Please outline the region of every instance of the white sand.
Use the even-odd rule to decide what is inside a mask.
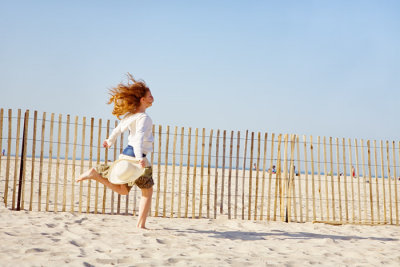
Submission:
[[[277,211],[277,222],[240,220],[228,220],[228,169],[224,174],[224,196],[221,200],[222,169],[218,170],[217,207],[217,220],[205,219],[207,208],[206,196],[208,175],[204,169],[204,187],[201,219],[178,219],[178,201],[181,196],[181,216],[185,216],[186,196],[188,192],[188,217],[191,217],[195,206],[195,217],[199,216],[201,169],[190,168],[188,177],[186,167],[182,170],[181,191],[179,195],[179,167],[173,172],[172,167],[154,168],[155,184],[152,207],[153,217],[157,206],[156,200],[158,181],[160,181],[159,216],[165,214],[176,218],[163,218],[149,217],[147,225],[151,231],[136,230],[136,216],[131,216],[133,208],[137,206],[141,194],[133,188],[129,196],[129,216],[94,214],[95,183],[91,185],[90,214],[82,213],[54,212],[56,203],[60,212],[63,207],[63,196],[65,191],[66,211],[71,210],[71,201],[76,212],[79,207],[79,184],[72,185],[72,169],[70,164],[65,178],[62,161],[58,172],[55,160],[52,167],[49,201],[49,212],[38,212],[38,195],[39,165],[35,167],[33,189],[31,185],[31,165],[27,164],[24,206],[25,211],[10,211],[15,176],[13,160],[9,170],[8,203],[6,208],[2,203],[0,209],[0,266],[104,266],[108,265],[129,266],[241,266],[249,265],[260,266],[276,265],[293,266],[321,265],[326,266],[400,266],[400,226],[333,225],[305,223],[280,223],[279,203]],[[364,194],[364,185],[368,191],[369,184],[362,183],[358,192],[358,179],[349,179],[347,186],[349,201],[349,220],[362,218],[368,224],[369,206],[362,201],[368,198],[368,194]],[[311,177],[300,176],[295,184],[297,217],[292,210],[292,220],[301,221],[300,207],[302,209],[302,219],[306,219],[308,205],[308,220],[312,221],[313,210]],[[320,198],[331,197],[332,184],[323,177],[316,178],[316,219],[328,220],[326,212],[331,211],[329,220],[332,220],[332,200],[322,202],[322,214]],[[267,209],[268,175],[264,183],[265,198],[262,198],[262,175],[259,173],[259,187],[256,191],[256,173],[253,173],[252,187],[251,218],[261,213],[260,203],[264,204],[262,217],[266,219]],[[237,213],[239,219],[242,215],[242,190],[244,187],[244,219],[248,218],[249,185],[248,172],[244,184],[241,170],[239,174]],[[335,202],[336,222],[341,214],[345,218],[344,184],[342,179],[342,203],[338,201],[338,190],[335,186]],[[45,211],[48,175],[47,159],[43,167],[41,208]],[[210,186],[210,217],[214,216],[215,169],[211,169]],[[0,175],[0,200],[4,201],[6,163],[3,159]],[[113,207],[116,213],[117,195],[113,206],[111,204],[111,191],[107,190],[105,213],[110,213]],[[84,181],[82,195],[82,211],[86,213],[88,182]],[[395,224],[395,199],[392,193],[392,211],[386,197],[387,219],[390,210]],[[272,177],[270,211],[273,216],[273,200],[275,196],[275,177]],[[102,212],[103,185],[99,186],[98,212]],[[33,211],[28,212],[31,187],[33,191]],[[123,196],[121,200],[121,213],[125,212],[127,198]],[[234,195],[236,173],[232,171],[232,195]],[[381,186],[379,200],[381,219],[383,214]],[[234,213],[234,196],[231,197],[232,218]],[[58,178],[58,195],[55,195],[55,182]],[[224,203],[223,215],[220,215],[220,203]],[[306,203],[306,184],[308,184],[309,197]],[[355,196],[351,197],[351,185],[355,190]],[[255,194],[259,204],[255,210]],[[76,175],[81,169],[76,167]],[[357,203],[360,194],[361,204]],[[173,198],[173,211],[170,205]],[[339,203],[343,205],[340,213]],[[299,193],[300,185],[302,200]],[[72,198],[72,188],[75,192]],[[194,173],[196,178],[194,187]]]
[[[1,266],[105,266],[109,265],[128,266],[254,266],[282,265],[287,266],[307,266],[312,265],[323,266],[400,266],[400,232],[398,226],[364,226],[348,225],[336,226],[321,224],[303,223],[261,222],[234,220],[228,220],[224,215],[215,220],[206,219],[148,218],[148,226],[151,230],[139,230],[135,228],[136,217],[119,215],[72,214],[66,213],[14,211],[0,207],[0,258]]]

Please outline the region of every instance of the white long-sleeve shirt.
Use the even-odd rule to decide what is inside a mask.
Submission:
[[[124,132],[128,129],[130,132],[128,138],[128,145],[131,145],[133,147],[135,155],[137,159],[143,159],[143,154],[147,154],[152,151],[153,147],[154,138],[152,132],[152,121],[150,117],[145,113],[134,113],[136,114],[129,115],[122,119],[116,128],[112,132],[106,141],[109,146],[113,145],[120,134]]]

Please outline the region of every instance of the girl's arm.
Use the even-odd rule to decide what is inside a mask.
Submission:
[[[117,127],[113,130],[110,136],[106,139],[105,139],[103,143],[103,147],[107,147],[108,148],[112,146],[114,144],[117,137],[120,136],[121,132],[121,123],[119,123]]]

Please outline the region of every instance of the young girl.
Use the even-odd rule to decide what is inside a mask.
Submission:
[[[128,145],[123,151],[118,160],[114,162],[111,166],[104,164],[99,165],[83,173],[76,181],[80,182],[84,180],[91,179],[98,181],[121,195],[127,195],[135,183],[142,191],[142,196],[140,201],[137,228],[145,228],[146,219],[150,208],[154,182],[152,178],[152,170],[150,164],[146,158],[146,154],[151,153],[153,146],[152,123],[151,118],[145,113],[146,109],[152,106],[154,99],[149,89],[143,81],[136,81],[131,74],[128,73],[128,84],[120,84],[110,90],[110,98],[108,104],[114,103],[114,108],[112,112],[119,120],[122,115],[123,117],[118,126],[114,129],[109,137],[103,142],[103,146],[107,148],[111,147],[115,142],[118,136],[125,131],[129,129]]]

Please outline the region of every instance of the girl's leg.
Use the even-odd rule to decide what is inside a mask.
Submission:
[[[117,185],[119,184],[113,184],[107,179],[101,176],[95,169],[96,168],[91,168],[80,176],[76,181],[77,182],[81,182],[81,181],[90,179],[95,180],[103,184],[115,192],[122,195],[127,195],[129,192],[131,188],[126,184]]]
[[[149,188],[145,188],[141,189],[142,193],[142,196],[140,202],[139,210],[139,214],[137,224],[137,228],[141,228],[146,229],[145,225],[147,217],[151,204],[153,189],[153,187]]]

